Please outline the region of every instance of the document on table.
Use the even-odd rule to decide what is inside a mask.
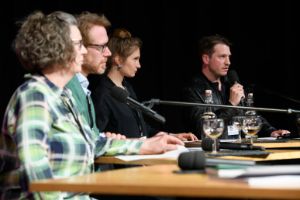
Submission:
[[[252,187],[256,187],[273,188],[278,188],[299,189],[300,187],[300,175],[277,175],[279,176],[275,176],[257,177],[252,177],[247,179],[248,184]]]
[[[177,159],[180,153],[189,151],[186,147],[178,145],[178,148],[175,150],[169,151],[162,154],[148,155],[124,155],[116,156],[114,157],[124,161],[131,161],[147,159],[155,159],[160,158],[173,159]]]
[[[282,165],[260,166],[250,166],[250,167],[235,165],[219,165],[215,168],[211,168],[207,169],[207,173],[216,176],[220,178],[241,180],[247,182],[251,187],[276,188],[281,188],[300,189],[300,165]]]
[[[221,178],[242,178],[259,177],[274,176],[291,175],[295,175],[300,176],[300,165],[273,165],[269,166],[254,166],[246,167],[238,166],[240,167],[234,166],[232,168],[228,167],[227,169],[216,169],[214,170],[214,174]]]

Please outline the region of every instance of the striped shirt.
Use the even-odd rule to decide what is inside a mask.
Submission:
[[[142,142],[135,140],[114,140],[105,138],[95,134],[91,129],[89,125],[73,105],[74,100],[70,90],[58,88],[44,76],[39,75],[35,75],[18,88],[11,98],[5,114],[2,129],[0,147],[0,190],[1,194],[0,199],[62,199],[66,198],[73,199],[91,199],[87,194],[80,194],[56,192],[50,192],[30,193],[28,188],[30,183],[35,180],[46,179],[66,178],[71,176],[88,174],[93,172],[94,158],[102,155],[133,154],[138,154]]]

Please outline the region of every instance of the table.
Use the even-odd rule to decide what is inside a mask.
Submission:
[[[291,148],[293,149],[267,149],[268,152],[271,152],[268,156],[264,157],[260,157],[238,156],[232,156],[216,157],[218,158],[234,160],[250,160],[258,162],[256,163],[263,162],[261,163],[267,162],[284,161],[293,160],[298,163],[300,163],[300,149],[295,149]],[[173,158],[156,158],[144,159],[129,161],[124,161],[113,156],[102,156],[96,159],[95,158],[95,163],[98,164],[128,164],[128,165],[132,164],[137,165],[147,165],[166,164],[177,164],[177,159]]]
[[[251,187],[245,182],[234,180],[225,180],[211,177],[205,174],[182,174],[174,173],[174,171],[179,171],[177,165],[171,164],[166,165],[154,165],[143,167],[136,167],[117,170],[108,171],[100,173],[95,173],[83,176],[57,180],[48,180],[38,181],[31,183],[30,188],[31,191],[58,191],[81,192],[100,194],[127,195],[165,196],[190,197],[228,198],[267,199],[299,199],[300,195],[300,189],[280,189]]]

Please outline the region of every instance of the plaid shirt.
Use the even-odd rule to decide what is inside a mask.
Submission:
[[[91,130],[89,125],[82,116],[79,115],[77,110],[72,103],[74,101],[70,91],[67,89],[60,89],[43,76],[36,75],[19,87],[12,97],[7,108],[3,123],[0,141],[0,190],[1,194],[0,199],[61,199],[65,198],[78,199],[89,199],[90,197],[86,194],[81,194],[54,192],[29,193],[29,183],[35,180],[57,178],[66,178],[71,176],[88,174],[93,172],[94,158],[104,154],[108,155],[125,154],[134,154],[138,153],[142,142],[135,140],[113,140],[101,137]]]

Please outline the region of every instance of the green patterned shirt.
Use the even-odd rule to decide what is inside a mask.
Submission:
[[[28,188],[30,183],[35,180],[57,178],[64,178],[92,173],[95,158],[104,154],[108,155],[127,154],[138,154],[142,142],[135,140],[114,140],[101,137],[91,130],[90,126],[73,105],[74,100],[69,89],[61,89],[56,86],[45,77],[40,75],[30,76],[30,79],[18,88],[12,97],[5,113],[0,141],[0,191],[3,199],[62,199],[66,198],[75,199],[89,199],[89,194],[80,194],[56,192],[52,192],[30,193]]]

